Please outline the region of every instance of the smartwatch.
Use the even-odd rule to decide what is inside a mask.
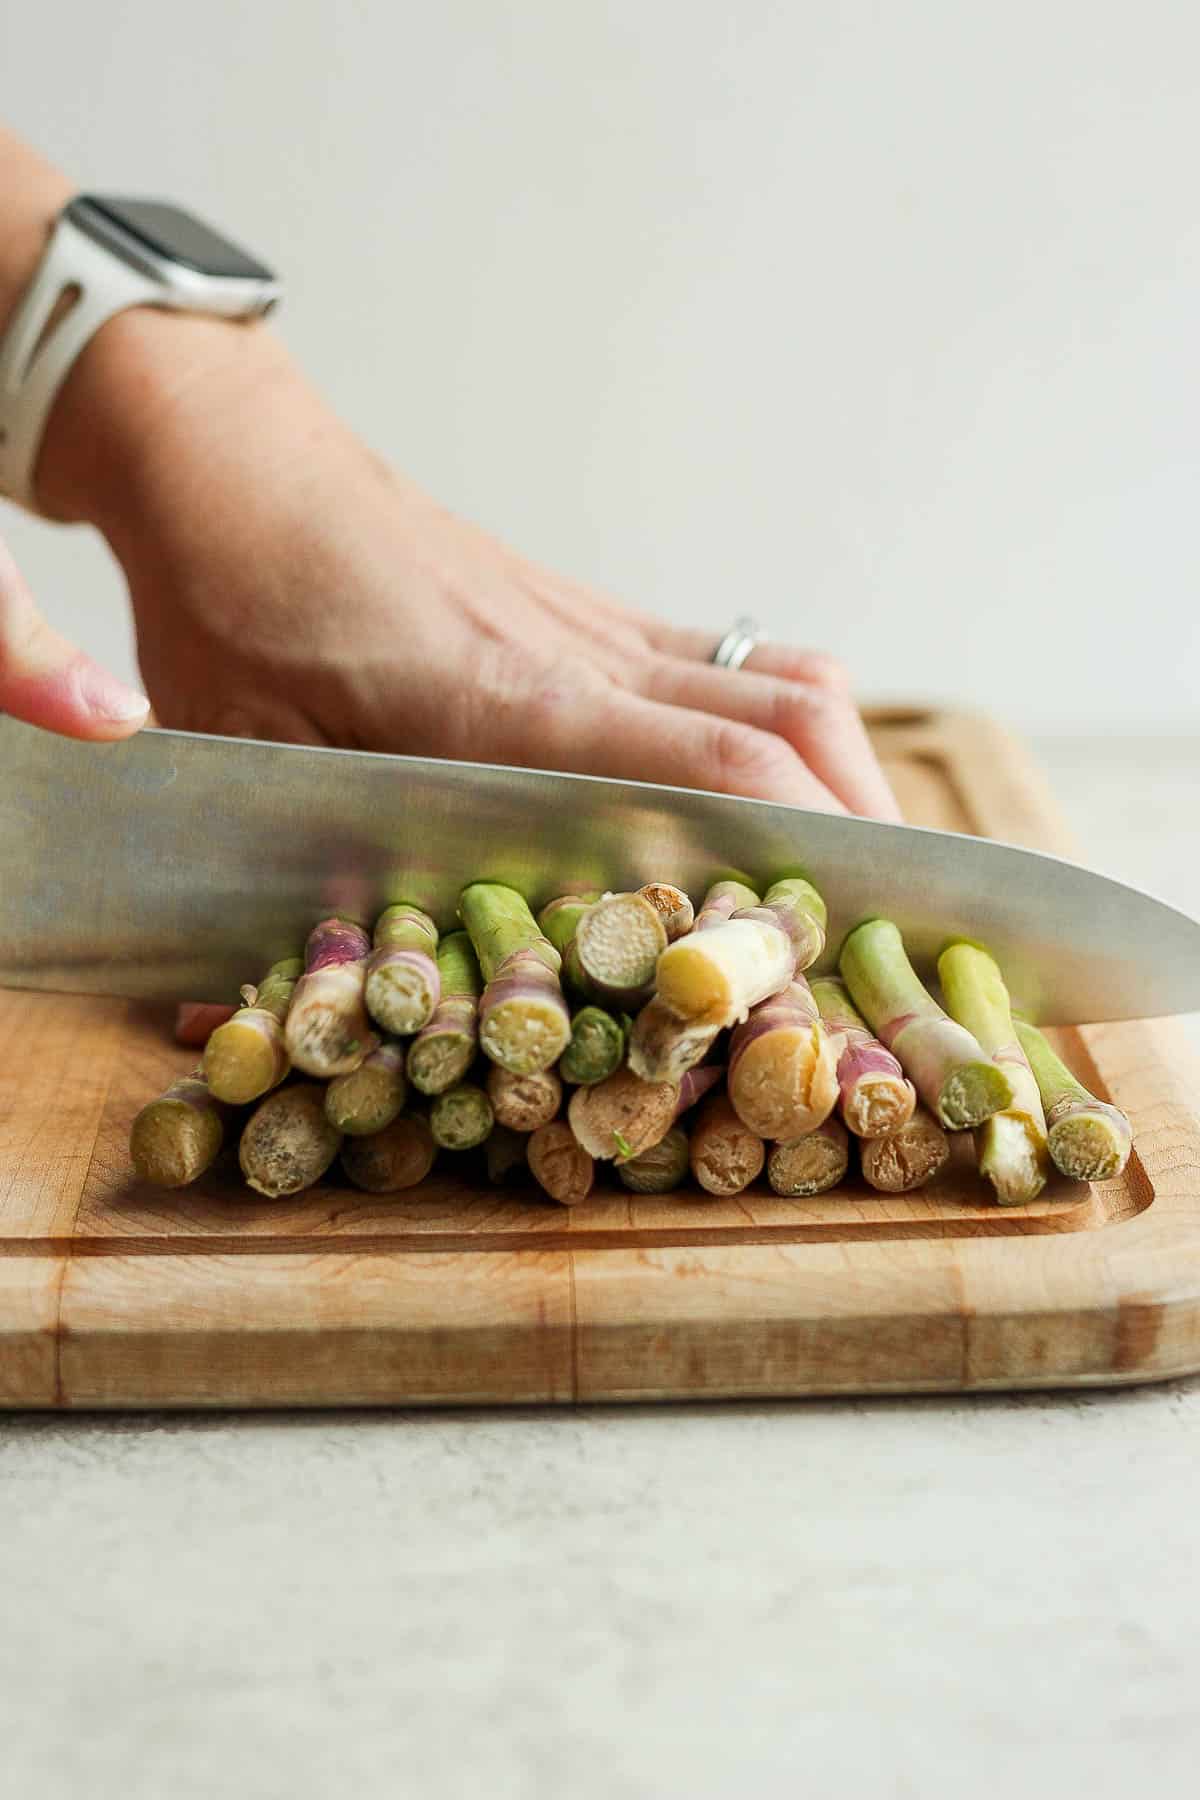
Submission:
[[[79,354],[108,318],[129,307],[147,305],[244,320],[264,316],[279,300],[282,286],[270,269],[189,212],[161,201],[86,194],[73,197],[56,219],[44,254],[0,344],[0,493],[36,511],[33,478],[44,429],[58,391]]]

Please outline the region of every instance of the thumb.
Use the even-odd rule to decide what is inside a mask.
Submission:
[[[129,737],[147,721],[149,702],[63,638],[37,611],[33,598],[4,543],[0,540],[0,711],[39,727],[73,738],[102,741]]]

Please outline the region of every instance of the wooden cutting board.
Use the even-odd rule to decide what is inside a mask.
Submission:
[[[1200,1081],[1189,1082],[1186,1042],[1170,1024],[1124,1024],[1060,1033],[1060,1048],[1086,1081],[1131,1114],[1136,1149],[1124,1178],[1092,1189],[1057,1184],[1032,1208],[1002,1212],[960,1165],[920,1195],[888,1199],[856,1184],[818,1200],[786,1201],[756,1190],[730,1202],[608,1193],[568,1212],[525,1192],[494,1191],[443,1173],[414,1193],[380,1200],[334,1185],[279,1203],[249,1200],[226,1172],[174,1196],[141,1188],[129,1176],[125,1144],[131,1115],[195,1057],[170,1045],[167,1019],[126,1003],[4,992],[0,997],[0,1405],[29,1408],[519,1402],[976,1389],[1101,1384],[1155,1379],[1200,1368]],[[1013,740],[984,720],[895,709],[875,716],[872,730],[911,821],[1069,850],[1041,776]]]

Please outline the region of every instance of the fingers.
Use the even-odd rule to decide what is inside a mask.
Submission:
[[[39,615],[30,593],[5,545],[0,541],[0,710],[34,725],[74,738],[105,742],[130,736],[146,722],[150,703],[65,640]]]
[[[748,666],[735,671],[675,658],[657,658],[645,676],[645,689],[653,698],[734,719],[782,738],[846,807],[858,813],[888,819],[900,819],[899,809],[876,758],[860,716],[840,675],[833,672],[826,659],[800,656],[796,663],[813,667],[812,675],[785,678],[773,673],[761,673]]]

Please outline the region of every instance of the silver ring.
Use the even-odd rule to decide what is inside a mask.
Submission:
[[[757,621],[748,615],[737,619],[721,640],[711,659],[714,666],[732,670],[740,669],[755,647],[764,640],[765,634]]]

